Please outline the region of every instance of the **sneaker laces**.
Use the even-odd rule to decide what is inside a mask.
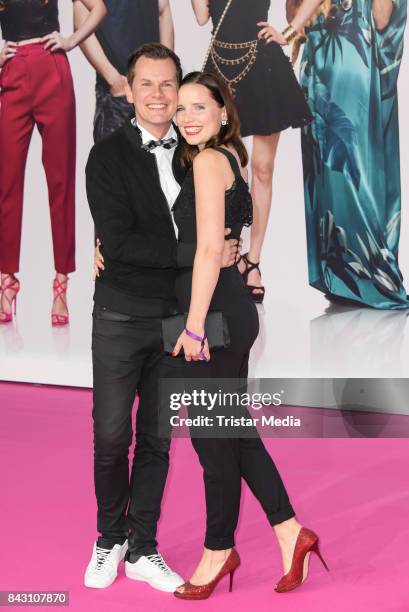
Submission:
[[[110,549],[105,549],[97,547],[96,548],[96,570],[100,571],[104,569],[105,565],[105,561],[106,561],[111,551]]]
[[[151,562],[157,567],[164,573],[169,575],[173,575],[173,571],[168,567],[161,554],[157,552],[157,554],[148,555],[147,558]]]

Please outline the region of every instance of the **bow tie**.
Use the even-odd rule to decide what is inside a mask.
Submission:
[[[170,138],[155,140],[151,140],[145,143],[141,147],[142,149],[149,152],[153,151],[157,147],[162,147],[165,149],[171,149],[177,145],[177,140],[171,136]]]

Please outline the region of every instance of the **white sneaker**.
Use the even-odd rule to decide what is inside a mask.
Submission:
[[[106,549],[99,547],[94,543],[93,551],[91,559],[87,567],[84,577],[84,582],[85,586],[93,588],[105,588],[111,585],[115,580],[117,576],[119,563],[123,560],[128,548],[127,539],[122,546],[117,544],[111,549]]]
[[[149,583],[152,587],[162,591],[173,592],[185,582],[181,577],[169,568],[160,554],[153,554],[155,555],[143,556],[135,563],[125,562],[125,575],[131,579],[143,581]]]

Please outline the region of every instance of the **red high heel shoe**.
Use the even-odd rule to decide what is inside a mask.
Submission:
[[[16,307],[17,295],[20,289],[20,285],[17,278],[10,274],[5,274],[2,279],[2,285],[1,289],[2,293],[2,298],[10,307],[10,313],[4,312],[4,311],[0,313],[0,323],[2,324],[12,322],[13,314],[16,315]],[[7,290],[8,294],[5,294]]]
[[[296,588],[302,584],[307,577],[308,572],[309,552],[315,552],[328,572],[329,570],[319,550],[319,540],[317,535],[312,531],[303,527],[300,531],[297,538],[290,570],[287,574],[283,576],[275,587],[275,591],[279,593],[287,592]]]
[[[68,276],[66,279],[61,281],[57,278],[54,279],[53,284],[53,291],[54,295],[53,304],[53,308],[59,298],[68,310],[66,298],[67,287],[68,281]],[[52,326],[61,326],[69,324],[69,314],[61,314],[51,313],[51,318]]]
[[[183,592],[174,591],[174,596],[180,599],[191,600],[199,600],[206,599],[210,596],[221,579],[228,574],[230,575],[229,592],[231,592],[233,587],[233,580],[234,574],[240,563],[240,558],[236,550],[232,549],[230,554],[217,575],[212,581],[204,585],[197,586],[187,582],[181,586],[185,588]]]

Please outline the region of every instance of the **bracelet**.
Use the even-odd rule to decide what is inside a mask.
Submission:
[[[201,342],[201,349],[199,355],[201,359],[202,360],[208,362],[208,360],[205,355],[204,352],[204,347],[206,338],[207,340],[207,336],[206,332],[205,332],[203,337],[201,337],[196,334],[185,328],[185,333],[191,338],[197,341]]]
[[[292,25],[288,25],[282,32],[282,36],[286,39],[287,43],[287,44],[291,44],[299,35],[297,31]]]

